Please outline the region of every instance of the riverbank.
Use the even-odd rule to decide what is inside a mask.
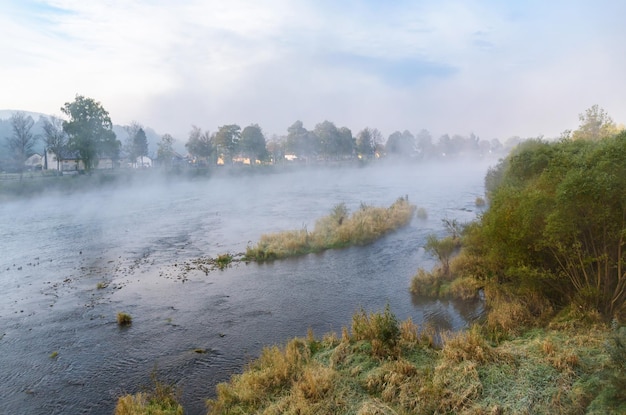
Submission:
[[[555,322],[550,327],[529,329],[519,335],[498,343],[491,343],[477,325],[463,332],[443,334],[439,337],[427,327],[418,327],[410,320],[400,322],[387,310],[375,313],[358,312],[353,317],[351,329],[344,328],[341,334],[331,333],[318,340],[311,332],[306,338],[295,338],[282,347],[266,347],[258,359],[252,362],[242,374],[233,375],[229,382],[218,385],[216,398],[208,401],[209,414],[259,413],[342,414],[419,414],[442,413],[479,414],[532,413],[536,414],[571,413],[616,414],[626,411],[624,352],[625,330],[612,329],[602,324],[576,325]],[[147,414],[146,410],[139,408],[134,412],[115,412],[119,414]],[[163,405],[163,414],[177,413]],[[120,398],[120,403],[129,400],[129,396]],[[158,405],[158,399],[153,399],[151,405]]]

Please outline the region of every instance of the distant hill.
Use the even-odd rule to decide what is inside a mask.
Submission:
[[[43,127],[44,120],[50,117],[50,115],[36,112],[17,110],[6,110],[0,110],[0,155],[6,151],[6,138],[11,137],[13,133],[10,119],[13,114],[18,111],[32,117],[35,122],[31,131],[34,134],[43,137],[44,132]],[[158,149],[158,143],[161,139],[161,135],[148,126],[144,126],[144,130],[146,134],[148,142],[148,155],[153,158],[155,157]],[[122,125],[113,124],[113,130],[123,146],[128,138],[128,134]],[[35,146],[35,151],[41,154],[44,150],[44,143],[42,137]],[[183,143],[176,143],[175,149],[184,149]]]

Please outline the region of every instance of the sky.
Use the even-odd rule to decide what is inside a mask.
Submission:
[[[309,131],[325,120],[350,128],[354,136],[365,127],[378,128],[385,137],[397,130],[416,133],[425,128],[434,135],[475,133],[482,139],[521,137],[558,137],[563,130],[578,128],[578,115],[596,103],[619,123],[626,123],[626,56],[624,52],[626,0],[577,1],[433,0],[227,0],[0,0],[0,110],[8,109],[39,112],[60,116],[62,106],[80,94],[100,102],[116,124],[127,125],[134,121],[185,142],[193,125],[212,132],[227,124],[260,124],[267,137],[286,134],[287,128],[299,119]]]

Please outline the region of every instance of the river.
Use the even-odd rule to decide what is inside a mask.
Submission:
[[[205,414],[205,398],[215,397],[215,385],[237,373],[267,345],[282,344],[294,336],[304,336],[310,327],[317,336],[349,326],[352,314],[361,307],[368,311],[382,310],[387,303],[399,319],[412,318],[418,325],[431,324],[444,331],[465,328],[482,313],[482,304],[414,299],[407,288],[418,267],[431,268],[435,261],[422,250],[428,234],[445,235],[442,218],[471,222],[480,211],[475,205],[476,197],[484,196],[484,177],[491,162],[484,161],[299,170],[274,174],[213,177],[209,179],[143,180],[117,188],[107,187],[72,195],[46,194],[24,201],[0,203],[0,414],[112,414],[117,397],[149,386],[151,374],[180,388],[186,414]],[[185,264],[198,257],[241,252],[264,233],[314,227],[315,221],[343,201],[352,212],[362,203],[386,207],[405,194],[417,206],[427,210],[427,219],[414,218],[410,225],[367,246],[335,250],[262,264],[237,263],[222,271],[203,272],[186,269]],[[132,315],[132,325],[121,329],[115,321],[118,310]]]

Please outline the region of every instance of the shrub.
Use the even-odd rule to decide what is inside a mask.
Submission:
[[[478,207],[484,207],[486,203],[484,198],[480,197],[477,197],[475,201],[475,205]]]
[[[126,326],[131,324],[132,323],[132,319],[131,315],[128,314],[123,312],[118,312],[117,315],[117,324],[121,326]]]
[[[432,297],[438,297],[441,284],[441,279],[433,272],[428,272],[421,268],[417,270],[417,274],[412,278],[409,288],[410,292],[416,295]]]

